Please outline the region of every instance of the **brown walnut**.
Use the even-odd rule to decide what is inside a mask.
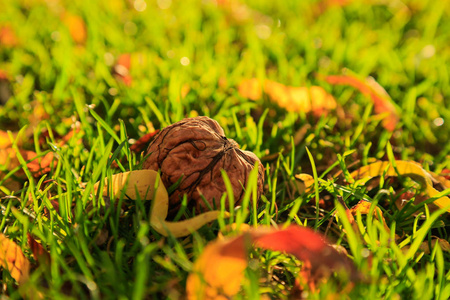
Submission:
[[[257,196],[258,200],[263,190],[264,176],[264,168],[256,155],[252,152],[239,149],[238,145],[234,140],[226,138],[223,130],[215,120],[202,116],[184,119],[167,127],[160,132],[151,143],[147,151],[148,157],[143,165],[143,169],[161,170],[161,179],[167,189],[182,177],[181,182],[176,190],[170,195],[169,204],[169,214],[173,215],[180,208],[184,193],[186,194],[189,208],[195,207],[197,211],[208,211],[207,206],[202,199],[202,195],[213,209],[220,209],[220,200],[226,189],[221,172],[221,168],[226,171],[230,179],[235,198],[235,205],[239,204],[242,200],[248,176],[256,161],[260,162],[258,166]]]

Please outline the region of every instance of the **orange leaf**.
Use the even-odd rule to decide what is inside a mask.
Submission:
[[[12,144],[11,140],[9,136],[8,132],[1,130],[0,131],[0,149],[2,149],[10,147]],[[14,136],[16,134],[13,134],[13,138]]]
[[[28,260],[24,255],[22,251],[19,246],[2,234],[0,232],[0,267],[7,269],[12,277],[19,283],[24,283],[28,279],[30,270],[30,264]]]
[[[360,212],[360,214],[369,214],[371,206],[371,203],[367,201],[362,200],[348,211],[351,213],[352,217],[358,213],[356,212]],[[376,217],[375,218],[382,222],[384,227],[387,232],[390,232],[390,228],[388,227],[382,212],[380,208],[377,205],[374,209],[372,214]],[[354,218],[353,221],[354,223]]]
[[[41,175],[41,174],[49,172],[54,156],[52,152],[47,153],[44,157],[37,158],[37,155],[34,151],[20,150],[18,151],[25,161],[31,160],[27,165],[29,170],[36,175]],[[4,149],[0,149],[0,166],[2,166],[8,170],[11,170],[21,165],[20,164],[16,151],[12,148],[8,148]]]
[[[253,244],[257,247],[277,251],[282,251],[293,255],[304,262],[302,273],[309,284],[313,289],[317,280],[337,270],[342,269],[346,270],[352,280],[356,280],[359,276],[354,266],[346,256],[338,253],[335,249],[328,244],[322,236],[308,228],[296,226],[291,226],[285,229],[263,228],[251,229],[237,237],[216,240],[205,247],[204,251],[194,264],[193,272],[187,277],[187,289],[188,299],[224,299],[231,298],[239,292],[241,284],[244,278],[244,272],[247,265],[247,246]]]
[[[9,76],[7,72],[3,70],[0,69],[0,80],[9,80]]]
[[[15,46],[19,44],[18,39],[14,31],[10,26],[6,25],[0,27],[0,45],[10,48]]]
[[[78,44],[84,44],[86,40],[87,36],[86,24],[85,23],[83,19],[79,16],[68,13],[65,13],[62,18],[63,23],[68,27],[71,36],[74,41]]]
[[[250,79],[245,79],[239,84],[238,89],[238,93],[243,97],[251,100],[255,100],[255,101],[262,98],[262,90],[261,85],[258,79],[257,78],[254,78]]]
[[[385,129],[392,132],[395,128],[399,120],[399,117],[394,106],[391,102],[391,98],[386,92],[374,79],[370,77],[364,81],[357,77],[353,75],[333,75],[326,77],[326,81],[331,84],[336,85],[349,85],[357,89],[362,93],[367,96],[371,98],[374,104],[374,110],[376,114],[381,114],[386,113],[387,115],[383,121],[382,124]]]
[[[132,78],[129,71],[130,71],[131,65],[131,55],[129,54],[123,54],[121,55],[120,55],[115,66],[114,67],[114,73],[116,76],[116,78],[120,79],[125,85],[130,86],[132,82]]]

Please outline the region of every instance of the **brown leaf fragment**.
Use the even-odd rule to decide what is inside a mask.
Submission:
[[[35,240],[33,236],[29,233],[27,234],[28,240],[28,244],[32,252],[34,258],[37,263],[44,265],[49,265],[51,261],[49,253],[44,249],[42,245]]]
[[[130,150],[135,153],[139,153],[146,149],[147,148],[149,143],[159,131],[160,130],[155,130],[155,131],[148,133],[138,139],[134,144],[130,146]]]

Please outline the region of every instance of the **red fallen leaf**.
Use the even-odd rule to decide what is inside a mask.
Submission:
[[[42,245],[37,242],[30,233],[27,234],[28,240],[28,244],[32,252],[34,259],[41,264],[48,265],[49,265],[51,261],[49,253],[44,249]]]
[[[362,93],[367,96],[371,98],[374,104],[374,110],[376,114],[381,114],[385,113],[387,114],[386,118],[382,122],[382,124],[385,129],[392,132],[395,128],[399,120],[399,117],[396,110],[394,106],[391,102],[391,98],[381,86],[377,82],[370,78],[363,80],[353,75],[332,75],[325,78],[327,82],[333,85],[349,85],[357,89]]]
[[[9,77],[7,72],[5,71],[0,69],[0,80],[9,80]]]
[[[149,133],[148,133],[143,136],[137,140],[134,144],[130,146],[130,150],[135,153],[139,153],[145,150],[152,139],[159,131],[159,129]]]
[[[324,237],[308,228],[296,226],[291,226],[285,229],[263,228],[251,229],[237,237],[231,238],[219,239],[207,245],[203,252],[194,264],[193,272],[189,274],[186,287],[188,299],[221,299],[231,298],[239,292],[247,264],[247,247],[252,245],[266,249],[285,252],[293,255],[303,261],[302,274],[302,280],[306,281],[313,291],[318,280],[330,275],[334,271],[343,270],[347,271],[349,278],[354,281],[359,279],[360,275],[350,260],[327,243]]]
[[[446,169],[443,169],[440,175],[446,179],[446,180],[450,180],[450,169],[444,168]]]
[[[70,34],[73,40],[78,44],[83,44],[85,43],[87,38],[87,34],[86,25],[83,19],[79,16],[69,13],[67,13],[67,12],[63,14],[62,19],[63,23],[68,27]]]
[[[0,45],[10,48],[17,46],[19,43],[18,39],[14,31],[11,27],[7,25],[4,25],[0,27]]]
[[[267,94],[270,100],[289,111],[301,111],[307,113],[312,112],[315,116],[320,116],[336,108],[337,104],[333,96],[327,93],[323,88],[318,86],[304,87],[297,87],[287,86],[271,80],[265,80],[262,87],[259,80],[255,78],[251,79],[246,79],[242,81],[238,88],[239,94],[243,97],[253,100],[259,100],[262,96],[262,91]]]
[[[7,269],[12,277],[20,284],[25,282],[28,280],[30,271],[30,263],[23,253],[21,249],[18,245],[1,233],[0,234],[0,267]]]
[[[122,54],[118,59],[113,71],[116,76],[116,78],[120,79],[125,85],[130,86],[131,86],[132,82],[132,78],[130,74],[129,73],[131,66],[131,55],[129,54]]]

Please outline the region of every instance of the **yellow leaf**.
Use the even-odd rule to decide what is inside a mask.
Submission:
[[[7,269],[12,277],[19,283],[24,283],[29,277],[30,267],[30,263],[23,253],[19,246],[2,234],[0,232],[0,267]]]
[[[337,104],[333,96],[326,92],[323,88],[318,86],[304,87],[295,87],[289,86],[270,80],[265,80],[262,85],[256,77],[251,79],[245,79],[239,84],[238,91],[241,96],[253,100],[257,100],[262,98],[262,91],[267,94],[270,100],[288,111],[299,111],[307,113],[311,112],[316,115],[321,115],[336,108]]]
[[[258,79],[257,78],[254,78],[250,79],[246,79],[241,82],[238,87],[238,91],[241,96],[245,98],[247,98],[251,100],[257,100],[261,99],[262,95],[262,90],[261,85]]]
[[[297,188],[300,193],[306,193],[312,191],[312,190],[314,187],[314,179],[311,175],[304,173],[299,174],[295,175],[296,180]]]
[[[228,299],[239,292],[244,272],[247,266],[246,253],[243,243],[238,239],[231,240],[227,239],[223,240],[219,240],[206,246],[200,257],[196,262],[193,270],[187,281],[187,288],[188,299]]]
[[[12,142],[7,131],[0,130],[0,149],[9,148],[12,144]],[[14,137],[14,134],[13,135]]]
[[[396,160],[395,162],[396,168],[393,167],[389,161],[379,161],[363,167],[351,173],[352,178],[362,178],[362,181],[366,181],[374,177],[386,175],[387,176],[407,176],[419,183],[424,187],[426,194],[430,197],[436,197],[440,192],[434,188],[432,182],[433,176],[425,170],[417,163],[408,161]],[[450,212],[450,199],[446,195],[435,200],[433,203],[441,208],[447,208],[447,211]]]
[[[356,215],[359,211],[360,214],[369,214],[371,205],[373,205],[371,203],[367,201],[361,200],[361,201],[349,210],[349,211],[352,215]],[[382,212],[380,208],[376,206],[373,211],[372,213],[376,219],[377,219],[382,222],[386,232],[390,232],[390,228],[388,227]]]
[[[110,182],[105,177],[105,185],[102,194],[106,196],[109,195],[113,198],[118,198],[124,195],[132,199],[137,199],[138,197],[143,200],[154,200],[151,216],[151,225],[160,234],[167,236],[171,234],[176,237],[180,237],[188,235],[192,232],[197,230],[204,225],[218,218],[221,212],[217,211],[210,211],[196,216],[190,219],[174,222],[166,221],[169,208],[169,199],[167,191],[161,181],[158,172],[151,170],[137,170],[113,175]],[[94,189],[96,192],[100,186],[100,182],[96,182]],[[224,217],[230,216],[226,211]]]

